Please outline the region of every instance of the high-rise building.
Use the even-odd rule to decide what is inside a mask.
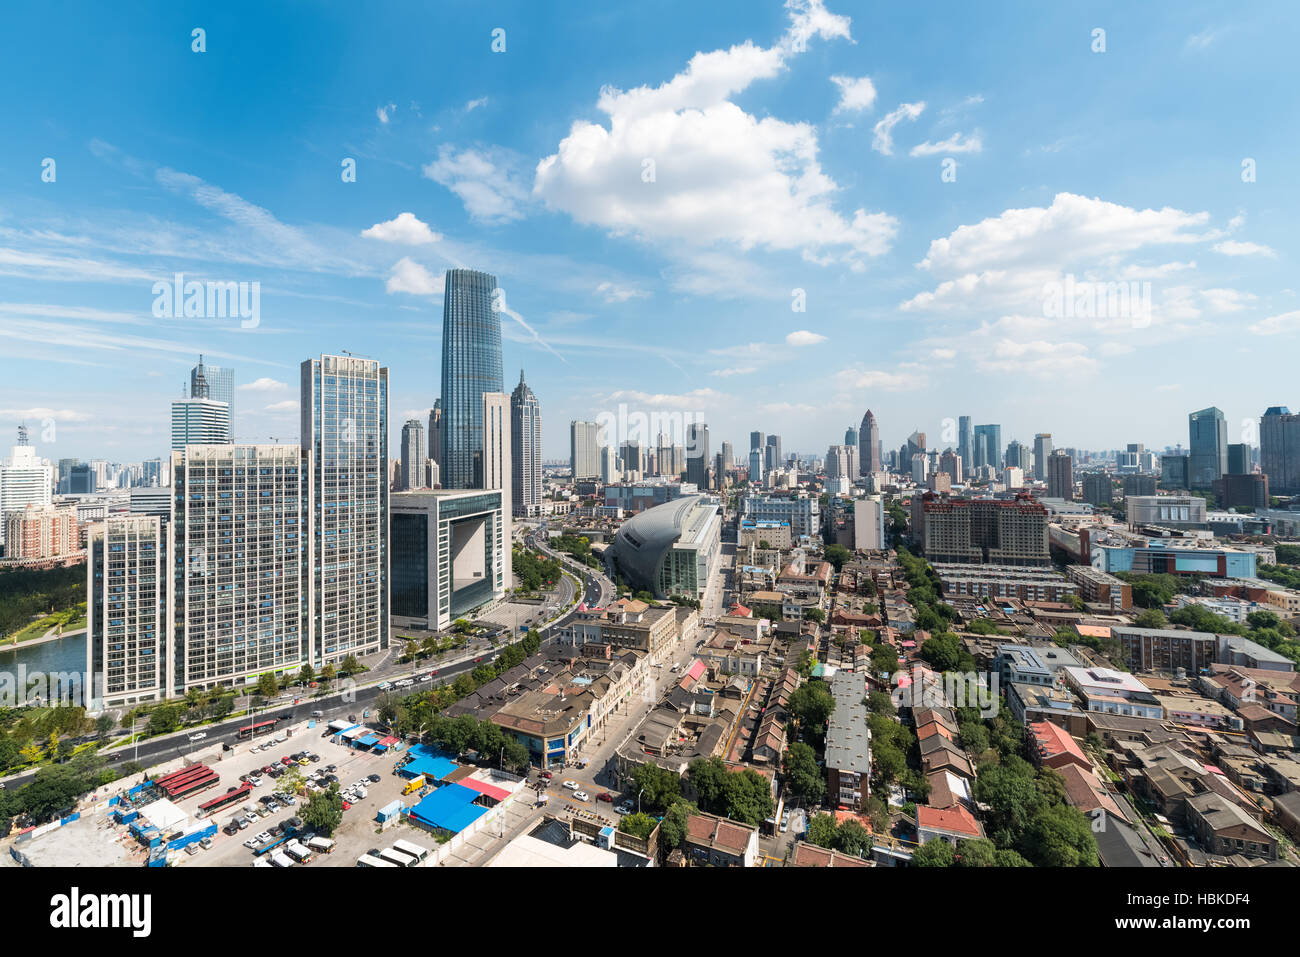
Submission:
[[[972,468],[974,464],[973,453],[974,455],[973,444],[972,418],[968,416],[959,416],[958,446],[957,453],[960,457],[965,468]]]
[[[72,466],[69,473],[67,494],[92,494],[98,491],[98,487],[95,470],[87,463],[77,463]]]
[[[1214,481],[1223,475],[1227,467],[1227,442],[1226,421],[1223,412],[1214,406],[1189,414],[1189,442],[1190,446],[1189,475],[1190,487],[1194,489],[1211,489]]]
[[[963,459],[950,448],[941,453],[939,469],[949,476],[951,484],[961,484],[963,480]]]
[[[1084,502],[1097,506],[1113,504],[1113,486],[1110,476],[1104,472],[1087,472],[1082,477],[1082,498]]]
[[[750,446],[751,450],[757,448],[764,451],[764,455],[766,455],[765,449],[767,442],[767,438],[765,433],[760,431],[752,431],[750,435]]]
[[[732,443],[728,441],[721,442],[721,455],[722,459],[721,466],[721,471],[729,471],[735,467],[735,462],[734,449]]]
[[[482,397],[483,409],[482,416],[484,437],[482,490],[499,490],[501,494],[502,522],[500,531],[503,536],[505,556],[511,554],[513,505],[512,498],[512,457],[511,396],[502,393],[484,393]],[[513,587],[512,565],[507,557],[502,573],[506,587]]]
[[[401,462],[399,486],[401,490],[412,490],[424,487],[427,473],[423,426],[418,419],[406,420],[402,430]]]
[[[1160,487],[1169,490],[1188,490],[1190,486],[1189,481],[1190,477],[1189,456],[1182,454],[1162,455],[1160,461],[1161,466]]]
[[[756,447],[750,450],[749,460],[748,475],[750,483],[762,483],[765,473],[764,467],[765,457],[765,453],[762,448]]]
[[[774,434],[768,434],[766,441],[766,452],[765,465],[768,472],[783,467],[782,450],[782,439],[780,435]]]
[[[570,425],[571,447],[570,465],[573,481],[590,480],[602,476],[601,450],[599,433],[600,429],[597,422],[581,421],[573,420]]]
[[[1251,447],[1247,444],[1242,443],[1238,444],[1228,444],[1227,449],[1227,465],[1225,474],[1234,475],[1244,475],[1252,472],[1251,462],[1252,458]]]
[[[159,516],[113,515],[90,527],[87,534],[87,606],[86,673],[92,683],[88,706],[93,710],[109,706],[165,698],[172,688],[168,598],[172,573],[167,555],[167,521]],[[196,608],[196,628],[207,623]],[[205,573],[196,565],[192,572],[196,577]],[[211,617],[218,618],[218,611],[214,604]],[[225,574],[233,581],[233,569]]]
[[[859,428],[859,439],[860,469],[862,474],[874,474],[883,470],[880,433],[875,417],[871,410],[867,410],[864,415]]]
[[[439,461],[442,485],[448,489],[483,488],[483,394],[503,392],[503,378],[500,315],[495,297],[496,276],[469,269],[449,269],[445,275],[442,357],[442,457]]]
[[[1017,467],[1024,471],[1029,471],[1032,459],[1029,447],[1017,440],[1013,440],[1006,448],[1005,462],[1007,466]]]
[[[319,359],[305,360],[301,367],[301,446],[310,453],[311,478],[313,646],[310,656],[313,667],[388,647],[389,636],[388,581],[388,369],[375,360],[349,356],[322,355]]]
[[[1152,475],[1126,475],[1123,479],[1123,485],[1124,495],[1126,499],[1132,496],[1153,496],[1157,494],[1157,478]]]
[[[173,401],[171,408],[171,450],[180,450],[191,444],[199,445],[228,444],[232,441],[232,433],[229,407],[226,403],[206,398],[191,397]]]
[[[442,456],[442,411],[441,398],[435,400],[434,405],[429,414],[429,423],[427,437],[427,452],[429,460],[441,468]]]
[[[529,515],[536,512],[542,502],[542,454],[540,402],[524,380],[524,373],[521,368],[520,383],[511,394],[511,455],[512,475],[511,502],[515,515]]]
[[[24,508],[0,513],[0,523],[4,524],[5,558],[38,561],[78,553],[81,549],[76,507],[28,504]]]
[[[201,354],[198,365],[192,368],[190,383],[190,397],[205,398],[225,403],[230,411],[232,433],[233,431],[233,370],[204,363]]]
[[[997,424],[987,424],[985,425],[976,425],[974,431],[974,463],[975,467],[987,465],[996,470],[1002,466],[1002,457],[1001,426]]]
[[[933,493],[913,496],[910,532],[912,540],[923,547],[926,558],[932,562],[975,563],[1024,566],[1047,565],[1052,563],[1048,547],[1047,509],[1023,492],[1015,500],[967,499],[938,500]]]
[[[36,456],[36,449],[28,443],[28,433],[25,425],[18,428],[18,444],[12,447],[12,454],[8,459],[0,462],[0,546],[5,545],[4,516],[6,512],[23,510],[28,505],[46,505],[52,502],[55,469]]]
[[[711,462],[708,425],[703,423],[691,423],[686,426],[686,481],[694,483],[700,491],[709,489],[709,469]],[[769,437],[769,449],[770,442],[773,437]],[[779,448],[779,437],[777,439]]]
[[[598,449],[599,471],[598,477],[602,483],[607,485],[618,482],[622,479],[618,466],[617,454],[614,448],[608,445],[603,445]]]
[[[1047,475],[1048,461],[1053,451],[1052,435],[1048,433],[1040,433],[1035,436],[1033,455],[1034,459],[1034,468],[1033,473],[1035,480],[1047,482]]]
[[[851,426],[846,430],[844,444],[847,446],[858,447],[858,428]]]
[[[167,657],[166,689],[172,694],[271,672],[295,673],[310,659],[311,613],[311,559],[309,545],[311,481],[310,451],[290,445],[231,445],[188,446],[171,454],[174,495],[166,552],[171,570],[171,652]],[[326,601],[326,609],[338,608],[328,626],[350,615],[351,608]],[[332,573],[349,593],[350,570],[336,567]],[[355,571],[359,578],[366,571],[358,564]]]
[[[1292,414],[1287,406],[1275,406],[1267,408],[1260,421],[1260,458],[1261,470],[1269,479],[1270,494],[1292,495],[1300,492],[1300,414]]]
[[[1069,501],[1074,500],[1073,458],[1064,451],[1054,451],[1048,458],[1048,497],[1059,498]]]

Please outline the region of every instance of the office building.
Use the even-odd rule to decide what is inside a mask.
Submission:
[[[996,424],[976,425],[974,431],[974,463],[976,467],[987,465],[996,470],[1002,466],[1002,455],[1001,426]]]
[[[504,597],[510,548],[501,489],[487,490],[449,490],[400,493],[392,496],[390,509],[392,566],[392,620],[395,627],[435,631],[448,627],[458,618],[469,616],[485,605]]]
[[[621,475],[618,465],[618,457],[612,446],[604,445],[599,448],[599,480],[604,484],[618,483],[621,479]]]
[[[401,461],[399,487],[400,491],[424,488],[427,473],[423,426],[418,419],[406,420],[402,430]]]
[[[784,522],[790,526],[792,533],[796,538],[818,534],[821,523],[821,511],[818,497],[803,495],[749,493],[742,498],[740,506],[741,516],[746,520],[757,522]]]
[[[959,416],[958,446],[957,451],[965,468],[972,468],[974,463],[973,454],[973,444],[972,421],[971,416]]]
[[[1006,448],[1004,463],[1009,467],[1017,467],[1026,472],[1030,472],[1032,467],[1032,454],[1030,448],[1017,440],[1013,440]]]
[[[542,427],[539,400],[526,383],[521,369],[520,381],[510,397],[511,425],[511,461],[512,475],[510,497],[514,515],[529,516],[537,514],[542,504]]]
[[[1260,461],[1262,473],[1268,477],[1270,492],[1274,495],[1292,495],[1300,493],[1300,414],[1292,414],[1287,406],[1276,406],[1267,408],[1260,421]]]
[[[963,459],[960,454],[954,453],[951,449],[947,449],[940,455],[939,466],[940,471],[948,475],[951,484],[961,484],[963,480]]]
[[[189,446],[171,455],[174,496],[166,548],[171,594],[169,621],[171,644],[164,678],[165,690],[172,695],[240,680],[254,680],[263,673],[297,673],[304,663],[324,664],[310,655],[311,615],[311,450],[289,445],[232,445]],[[351,616],[352,608],[342,607],[325,621],[332,629]],[[332,571],[346,591],[346,570]],[[139,516],[140,521],[160,521],[159,516]],[[336,608],[331,594],[323,607]]]
[[[170,646],[168,587],[172,573],[167,556],[166,520],[158,516],[113,515],[89,528],[87,538],[87,601],[86,674],[93,684],[86,707],[92,711],[113,706],[127,706],[165,698],[171,689],[168,650]]]
[[[1055,451],[1048,458],[1048,497],[1072,501],[1074,496],[1073,461],[1070,455],[1062,451]]]
[[[885,546],[885,517],[883,503],[879,496],[869,496],[852,501],[853,525],[853,548],[861,550],[883,550]]]
[[[442,459],[442,413],[441,398],[435,400],[434,405],[429,414],[429,421],[427,437],[427,454],[430,461],[439,467],[439,479]],[[438,483],[431,481],[430,486]]]
[[[570,465],[573,481],[589,480],[602,477],[600,436],[600,427],[596,422],[575,420],[570,423],[571,452]]]
[[[514,511],[512,496],[512,473],[511,399],[509,395],[502,393],[483,393],[484,451],[483,490],[500,490],[502,494],[503,528],[507,551],[512,538],[512,526]],[[511,567],[507,566],[504,572],[506,587],[511,587],[513,583]]]
[[[707,424],[699,423],[691,423],[686,426],[686,480],[694,484],[701,490],[710,488],[709,476],[710,462],[709,432]],[[765,459],[765,465],[770,461],[770,457]]]
[[[1109,475],[1104,472],[1087,472],[1082,477],[1082,500],[1087,503],[1096,506],[1113,504],[1113,484]]]
[[[171,450],[180,450],[191,444],[201,445],[228,444],[232,441],[230,409],[226,403],[204,398],[191,397],[173,401],[171,408]]]
[[[388,647],[388,560],[387,545],[389,486],[387,478],[388,448],[388,369],[374,360],[348,356],[326,355],[301,363],[301,446],[309,452],[311,471],[313,642],[310,659],[314,668],[338,661],[351,654],[364,654]]]
[[[1048,478],[1048,462],[1053,451],[1052,433],[1039,433],[1035,436],[1033,454],[1033,473],[1035,480],[1045,482]]]
[[[1125,475],[1123,479],[1123,489],[1125,498],[1132,496],[1154,496],[1157,492],[1157,483],[1155,475]]]
[[[767,471],[771,471],[783,467],[784,463],[782,456],[782,440],[780,435],[773,434],[769,434],[766,439],[766,455],[765,464]]]
[[[1230,475],[1244,475],[1252,472],[1252,450],[1249,444],[1241,443],[1237,444],[1228,444],[1227,449],[1227,462],[1225,474]]]
[[[1190,472],[1189,457],[1184,454],[1162,455],[1160,461],[1161,468],[1160,487],[1168,491],[1188,490],[1190,486]]]
[[[190,382],[190,396],[205,398],[225,403],[229,410],[233,429],[233,370],[204,363],[201,355],[198,364],[192,368]]]
[[[1189,442],[1190,446],[1189,467],[1190,489],[1211,489],[1215,480],[1219,479],[1227,469],[1227,437],[1225,416],[1221,411],[1214,406],[1189,414]]]
[[[1219,507],[1225,509],[1244,507],[1259,509],[1268,509],[1270,502],[1269,476],[1262,474],[1248,473],[1250,474],[1226,474],[1216,481],[1213,486],[1214,495]]]
[[[21,511],[29,505],[45,506],[53,502],[54,468],[37,457],[35,448],[28,444],[28,431],[24,425],[18,428],[18,444],[12,447],[10,457],[0,462],[0,547],[5,545],[4,515],[12,511]]]
[[[495,299],[497,284],[496,276],[469,269],[448,269],[445,276],[442,358],[442,457],[439,462],[441,482],[448,489],[483,488],[483,456],[484,432],[482,396],[486,393],[503,393],[503,381],[500,316]]]
[[[860,424],[858,441],[860,473],[865,476],[883,471],[883,464],[881,460],[881,442],[880,431],[875,416],[871,410],[867,410],[864,415]]]
[[[749,456],[748,477],[750,482],[756,484],[762,484],[765,473],[764,466],[765,456],[765,452],[763,448],[756,447],[752,449]]]

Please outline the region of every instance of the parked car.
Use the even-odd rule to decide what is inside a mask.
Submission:
[[[342,809],[345,811],[350,809],[352,805],[348,800],[342,800]]]
[[[240,827],[236,824],[232,823],[227,825],[222,829],[225,834],[229,836],[237,833]]]
[[[367,779],[372,783],[379,783],[381,779],[378,774],[370,774]]]
[[[573,797],[577,800],[585,802],[589,800],[589,796],[583,791],[579,790],[574,792]]]
[[[257,838],[251,838],[243,842],[244,846],[251,849],[255,848],[260,844],[260,840]]]
[[[608,792],[602,792],[596,795],[596,800],[602,802],[613,803],[613,796]]]
[[[546,780],[551,780],[553,776],[551,771],[544,770],[539,773],[539,777]]]
[[[562,784],[563,788],[577,792],[581,786],[577,782],[570,780],[564,780]]]

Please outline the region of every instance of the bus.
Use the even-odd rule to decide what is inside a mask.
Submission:
[[[253,792],[253,785],[246,783],[200,805],[196,811],[196,817],[205,817],[214,815],[227,808],[239,804]]]
[[[417,862],[423,862],[431,852],[423,847],[404,840],[396,840],[392,849],[416,858]]]
[[[388,861],[369,853],[367,853],[359,858],[357,862],[357,867],[394,867],[399,866]]]
[[[274,719],[269,721],[260,722],[239,728],[238,735],[238,740],[247,740],[251,738],[268,734],[274,729],[276,723]]]
[[[310,849],[319,853],[332,853],[335,843],[332,839],[317,836],[312,838],[306,843]]]
[[[199,793],[219,783],[219,777],[212,769],[201,763],[195,763],[159,779],[154,783],[169,799],[176,801]]]
[[[396,866],[405,867],[415,866],[418,862],[416,858],[390,848],[379,851],[379,857],[384,860],[392,863]]]

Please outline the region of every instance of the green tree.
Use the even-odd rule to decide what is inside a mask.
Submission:
[[[631,775],[632,782],[629,794],[635,795],[641,792],[641,805],[643,809],[647,808],[663,811],[681,794],[681,780],[677,775],[652,763],[647,763],[637,767]]]
[[[803,726],[815,729],[821,729],[836,705],[834,698],[823,681],[814,679],[798,687],[791,695],[788,709]]]
[[[933,838],[916,849],[912,856],[912,865],[918,867],[950,867],[954,865],[956,855],[951,845],[945,840],[941,838]]]
[[[267,673],[260,676],[258,680],[257,687],[258,694],[268,698],[273,697],[278,693],[279,689],[278,683],[274,674]]]
[[[852,558],[852,554],[846,547],[837,544],[833,544],[826,547],[824,554],[825,560],[831,563],[837,573],[839,572],[844,564]]]
[[[661,851],[665,853],[680,846],[683,842],[688,831],[690,817],[699,810],[696,805],[684,800],[676,800],[668,807],[660,824],[660,834],[659,841]]]
[[[811,746],[801,742],[791,744],[785,755],[784,768],[785,777],[793,793],[802,798],[809,804],[816,804],[820,802],[825,792],[826,782],[816,759],[816,755]]]
[[[305,825],[322,836],[332,834],[342,821],[342,800],[337,783],[331,785],[328,791],[314,793],[302,810],[301,815]]]
[[[860,857],[872,847],[871,833],[856,820],[849,818],[840,825],[836,838],[836,849],[850,855]]]
[[[95,728],[97,736],[101,738],[105,737],[115,727],[115,721],[110,715],[102,714],[95,719]]]
[[[1076,808],[1062,803],[1037,809],[1033,816],[1019,848],[1026,858],[1037,867],[1097,867],[1098,863],[1096,842],[1086,816]]]
[[[625,815],[618,822],[618,830],[644,839],[649,837],[657,823],[655,818],[644,812]]]
[[[715,756],[708,758],[697,758],[688,764],[687,777],[692,789],[696,795],[700,808],[707,813],[716,813],[723,809],[726,781],[729,773],[720,757]]]
[[[835,847],[838,830],[837,822],[833,815],[825,813],[819,813],[810,818],[807,828],[807,840],[816,845],[830,849]]]
[[[824,623],[826,619],[825,612],[819,608],[807,608],[804,612],[803,619],[819,623]]]
[[[150,715],[148,725],[148,734],[153,735],[167,734],[174,731],[178,728],[180,719],[180,710],[178,706],[170,704],[162,704],[153,710]]]

